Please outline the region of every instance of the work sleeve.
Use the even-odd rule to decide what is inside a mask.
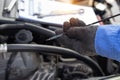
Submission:
[[[99,26],[96,32],[95,41],[95,47],[96,53],[102,56],[113,59],[119,61],[120,61],[120,25],[102,25],[100,26]]]

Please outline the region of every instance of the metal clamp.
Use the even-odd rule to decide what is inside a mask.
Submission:
[[[0,44],[0,53],[6,53],[7,51],[7,44]]]

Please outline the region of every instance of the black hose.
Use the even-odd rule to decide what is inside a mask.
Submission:
[[[34,24],[28,23],[21,24],[23,23],[19,24],[6,24],[0,25],[0,31],[9,30],[16,30],[23,29],[27,29],[31,31],[37,32],[38,34],[42,34],[48,37],[51,37],[55,35],[55,32],[46,28],[44,28],[40,26]],[[8,32],[7,34],[9,34]]]
[[[17,51],[23,52],[27,51],[28,52],[37,52],[35,51],[40,52],[45,52],[49,54],[50,53],[58,54],[70,57],[78,58],[76,59],[80,60],[84,62],[99,74],[99,75],[104,76],[104,74],[102,70],[96,62],[89,58],[82,55],[75,51],[68,49],[60,47],[52,46],[44,45],[30,44],[9,44],[7,45],[8,49],[8,52],[19,52]]]

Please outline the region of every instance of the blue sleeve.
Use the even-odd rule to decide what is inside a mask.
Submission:
[[[96,32],[95,41],[95,47],[96,53],[102,56],[113,59],[119,61],[120,61],[120,25],[102,25],[100,26],[99,26]]]

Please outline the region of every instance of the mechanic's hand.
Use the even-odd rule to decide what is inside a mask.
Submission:
[[[81,53],[82,54],[90,56],[92,56],[96,54],[95,52],[94,43],[95,36],[97,28],[97,26],[85,26],[86,24],[82,21],[78,19],[74,18],[72,18],[68,21],[70,22],[64,22],[63,26],[63,30],[58,30],[57,29],[56,34],[59,34],[63,32],[64,34],[62,37],[58,38],[58,40],[61,44],[62,45],[65,47],[70,48]]]

